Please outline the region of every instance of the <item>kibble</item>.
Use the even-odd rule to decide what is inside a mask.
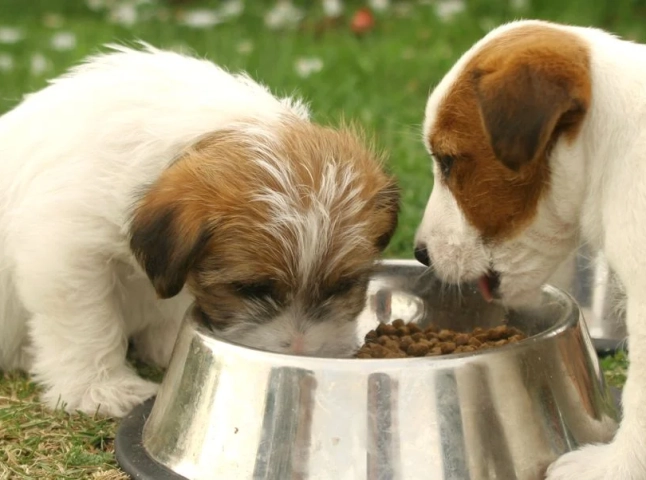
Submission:
[[[415,343],[410,345],[406,350],[408,356],[416,357],[420,357],[426,355],[430,350],[429,345],[422,343]]]
[[[381,358],[429,357],[459,353],[474,352],[480,350],[495,348],[511,343],[516,343],[528,337],[516,328],[505,325],[501,325],[488,330],[478,327],[468,333],[436,328],[432,326],[423,329],[414,323],[406,324],[402,319],[398,319],[389,324],[381,324],[375,329],[368,332],[365,336],[365,342],[354,356],[360,359]]]
[[[419,340],[425,339],[427,338],[426,334],[422,332],[417,332],[412,335],[412,339],[416,342],[421,341]]]

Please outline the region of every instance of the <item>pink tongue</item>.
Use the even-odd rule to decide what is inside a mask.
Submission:
[[[478,279],[478,286],[481,293],[485,301],[489,302],[493,302],[493,297],[490,289],[490,285],[488,277],[485,274]]]

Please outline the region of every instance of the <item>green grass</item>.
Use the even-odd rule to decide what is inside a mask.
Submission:
[[[11,374],[4,377],[0,382],[0,478],[25,478],[42,479],[65,478],[73,479],[92,478],[107,480],[129,478],[115,468],[113,444],[115,425],[113,420],[96,418],[82,414],[71,416],[59,410],[54,412],[45,410],[37,401],[37,388],[22,374]]]
[[[601,359],[601,365],[609,385],[616,387],[623,387],[624,383],[625,385],[628,361],[627,354],[625,351],[619,351],[613,356],[608,356]]]
[[[105,10],[91,11],[83,0],[0,0],[0,27],[20,27],[25,37],[13,44],[0,43],[0,64],[13,61],[12,69],[0,70],[0,114],[15,105],[25,93],[43,87],[47,78],[57,75],[86,55],[98,52],[102,44],[111,42],[130,43],[139,38],[160,47],[180,49],[215,61],[233,70],[244,69],[278,93],[298,93],[310,101],[317,121],[336,124],[342,116],[359,122],[374,135],[379,146],[390,153],[390,166],[403,188],[403,209],[398,231],[385,255],[392,257],[411,257],[414,233],[432,186],[430,163],[422,147],[420,125],[428,92],[464,50],[493,26],[515,18],[531,17],[607,28],[637,41],[646,41],[646,0],[600,0],[596,1],[544,0],[520,9],[511,6],[516,2],[500,0],[467,0],[466,9],[448,22],[437,17],[432,2],[394,1],[395,9],[377,16],[377,27],[366,36],[358,38],[347,28],[349,14],[363,2],[347,2],[346,17],[335,27],[322,30],[320,2],[304,1],[295,3],[308,6],[303,23],[293,30],[273,31],[264,26],[263,15],[274,2],[248,1],[243,15],[223,24],[204,29],[194,29],[179,24],[183,13],[191,8],[218,6],[216,1],[153,2],[140,6],[141,20],[131,27],[111,23]],[[34,479],[83,478],[112,479],[125,478],[115,466],[113,451],[115,421],[44,411],[36,400],[37,388],[23,376],[11,374],[0,377],[0,478]],[[602,361],[609,382],[620,386],[625,379],[626,359],[621,354]],[[300,58],[320,58],[323,69],[304,78],[298,75],[294,65]],[[49,46],[53,36],[62,31],[75,34],[76,47],[60,52]],[[41,71],[32,71],[33,62],[42,64]]]

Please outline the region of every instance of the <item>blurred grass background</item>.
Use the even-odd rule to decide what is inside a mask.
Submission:
[[[358,121],[374,134],[378,145],[390,153],[390,166],[403,188],[403,210],[398,231],[386,254],[393,257],[411,257],[413,236],[432,186],[431,164],[422,146],[420,128],[428,92],[466,48],[495,26],[517,18],[536,18],[604,28],[636,41],[646,41],[646,0],[442,0],[342,1],[341,16],[333,21],[325,12],[336,3],[317,0],[285,2],[254,0],[0,0],[0,114],[15,106],[25,93],[41,88],[51,78],[89,54],[98,53],[104,43],[132,43],[139,38],[158,47],[178,50],[212,60],[232,70],[245,70],[280,94],[300,94],[310,102],[317,121],[335,124],[341,116]],[[44,411],[36,401],[37,388],[22,374],[4,374],[0,380],[0,479],[113,479],[126,478],[114,462],[112,444],[116,422]],[[602,361],[609,381],[620,386],[625,378],[625,358],[622,353]],[[371,5],[375,27],[360,36],[349,28],[357,9]]]

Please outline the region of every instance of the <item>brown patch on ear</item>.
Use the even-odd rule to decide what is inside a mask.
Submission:
[[[368,203],[368,209],[364,212],[364,216],[370,219],[370,231],[366,233],[374,240],[374,245],[379,252],[383,252],[390,242],[397,228],[401,205],[401,191],[396,177],[390,173],[385,165],[387,156],[384,152],[379,152],[375,144],[375,140],[360,124],[342,119],[339,132],[342,139],[343,148],[348,150],[341,157],[352,158],[362,173],[361,178],[371,199]]]
[[[377,237],[376,246],[380,252],[383,252],[392,239],[398,225],[398,219],[400,211],[400,190],[395,178],[391,178],[384,188],[378,191],[374,198],[375,209],[387,215],[387,223],[383,232]]]
[[[468,221],[487,239],[499,239],[511,237],[529,223],[536,213],[539,200],[550,182],[549,154],[555,142],[561,138],[571,141],[576,137],[591,101],[590,61],[588,47],[577,35],[546,25],[526,25],[509,31],[485,43],[467,63],[438,108],[433,130],[427,133],[434,156],[452,156],[454,160],[448,177],[440,179],[450,190]]]
[[[514,171],[518,171],[520,167],[530,162],[545,151],[561,116],[569,110],[582,110],[577,101],[569,96],[566,89],[543,78],[529,68],[524,66],[515,75],[507,74],[514,79],[513,88],[501,86],[500,74],[487,76],[476,82],[476,89],[482,120],[495,154],[503,164]]]
[[[383,168],[383,158],[364,143],[362,136],[351,129],[331,129],[296,120],[287,119],[266,135],[262,125],[213,132],[191,147],[166,170],[137,204],[131,225],[131,248],[162,298],[173,296],[186,284],[208,314],[222,324],[235,316],[242,306],[239,292],[230,289],[235,284],[246,286],[269,281],[275,283],[276,297],[283,302],[291,293],[304,289],[310,294],[313,287],[300,276],[304,261],[298,233],[285,219],[306,218],[314,200],[326,205],[335,227],[329,230],[325,249],[312,260],[312,280],[328,275],[327,268],[337,260],[332,276],[351,276],[371,268],[380,248],[388,243],[396,225],[399,195],[394,178],[387,175]],[[349,204],[346,195],[355,195],[362,208]],[[306,221],[298,228],[308,228]],[[336,172],[334,179],[327,174]]]
[[[160,205],[160,192],[153,190],[137,210],[131,224],[131,233],[130,248],[150,279],[159,297],[163,299],[175,296],[182,290],[190,270],[203,252],[211,236],[210,231],[204,226],[194,223],[187,215],[183,215],[178,208],[170,203],[164,206]]]
[[[472,72],[474,88],[481,118],[494,152],[499,160],[508,167],[515,171],[544,153],[558,128],[564,115],[569,113],[565,123],[571,125],[575,117],[581,117],[587,109],[591,96],[587,57],[578,46],[568,48],[561,43],[563,39],[553,38],[553,32],[540,32],[540,41],[533,39],[535,43],[522,45],[530,51],[515,55],[511,52],[504,54],[496,50],[491,52],[485,51]],[[524,42],[518,38],[514,48],[519,48]]]

